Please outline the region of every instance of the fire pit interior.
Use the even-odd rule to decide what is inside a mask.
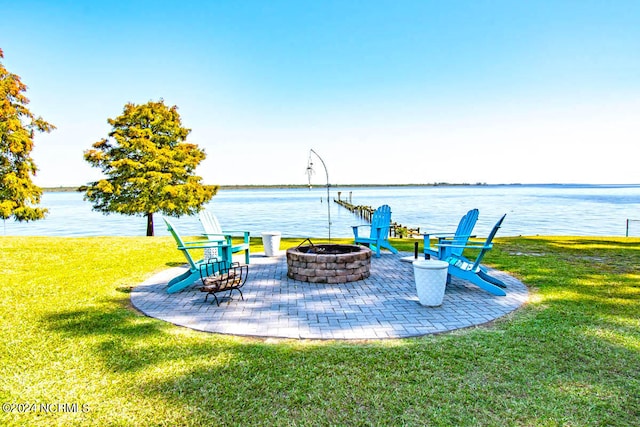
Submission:
[[[311,244],[288,249],[286,253],[287,257],[288,277],[296,280],[314,283],[324,283],[333,284],[357,281],[369,277],[370,271],[371,250],[365,247],[353,245],[323,244],[315,245]]]

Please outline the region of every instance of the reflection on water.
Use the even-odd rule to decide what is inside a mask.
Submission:
[[[640,186],[603,186],[523,185],[517,186],[372,187],[331,188],[331,197],[351,198],[354,204],[376,206],[387,204],[391,206],[394,221],[410,227],[418,227],[425,231],[453,231],[460,217],[470,209],[479,208],[480,215],[475,231],[476,235],[486,235],[502,214],[508,213],[499,236],[526,235],[625,235],[626,219],[640,219]],[[221,190],[206,207],[214,212],[225,230],[250,230],[253,236],[259,236],[261,231],[280,231],[284,237],[328,237],[326,188],[317,187],[312,189],[275,189]],[[45,220],[22,224],[11,221],[4,222],[3,235],[83,236],[118,235],[142,236],[146,231],[146,218],[112,214],[106,215],[92,211],[90,203],[83,201],[81,193],[44,193],[41,206],[49,208],[50,214]],[[331,202],[331,233],[333,237],[352,237],[351,226],[362,223],[353,214]],[[196,216],[173,219],[182,235],[199,235],[202,229]],[[160,216],[155,215],[155,231],[157,235],[168,235]],[[629,235],[640,236],[640,222],[633,222]]]

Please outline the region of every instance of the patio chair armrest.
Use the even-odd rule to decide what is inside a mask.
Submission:
[[[421,234],[423,234],[423,236],[431,236],[435,237],[451,235],[455,235],[455,233],[451,232],[452,233],[442,232],[426,232]]]
[[[467,244],[458,244],[448,243],[444,242],[446,243],[439,243],[434,245],[437,247],[458,248],[480,249],[491,249],[493,245],[493,244],[486,245],[482,244],[481,245]]]
[[[249,231],[241,230],[223,230],[224,233],[237,234],[241,234],[243,235],[244,243],[249,243],[250,241],[250,233]]]
[[[195,242],[183,242],[183,245],[178,245],[178,249],[182,250],[187,249],[198,249],[213,248],[228,247],[230,244],[225,243],[206,241],[197,241]]]
[[[461,241],[461,240],[465,242],[469,239],[475,238],[477,236],[473,235],[455,235],[451,236],[437,236],[438,242],[439,243],[443,243]]]
[[[470,238],[477,237],[474,235],[456,235],[458,234],[451,232],[453,233],[423,233],[423,236],[427,237],[428,236],[439,239],[443,239],[457,237],[463,237]]]
[[[208,238],[213,237],[220,237],[226,239],[229,237],[231,237],[231,234],[221,233],[203,233],[203,237],[204,236]]]
[[[229,234],[240,234],[249,235],[250,233],[249,231],[243,230],[222,230],[222,233]]]
[[[359,228],[362,227],[371,227],[371,224],[361,224],[359,225],[354,225],[352,227],[351,225],[354,236],[354,238],[357,242],[358,239],[360,239],[359,232]]]

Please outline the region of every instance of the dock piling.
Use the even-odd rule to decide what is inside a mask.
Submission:
[[[341,199],[341,192],[338,192],[338,198],[333,201],[351,212],[358,217],[370,223],[375,210],[373,207],[365,205],[354,205],[351,203],[352,197],[352,192],[349,192],[349,202]],[[400,238],[416,236],[420,236],[420,231],[419,227],[415,228],[410,228],[392,221],[390,229],[390,237],[396,237]]]

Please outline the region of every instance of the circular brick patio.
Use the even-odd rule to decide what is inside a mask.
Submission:
[[[382,339],[411,337],[454,330],[490,322],[513,311],[525,303],[528,297],[528,290],[521,282],[502,272],[492,270],[492,274],[508,284],[507,297],[494,296],[465,281],[454,278],[447,286],[443,304],[439,307],[425,307],[419,304],[413,279],[413,266],[400,260],[408,255],[383,253],[381,258],[371,258],[371,276],[363,280],[331,286],[298,281],[287,277],[286,259],[283,252],[277,257],[270,258],[252,254],[248,279],[243,289],[244,301],[236,291],[232,300],[222,302],[219,307],[214,303],[204,301],[204,294],[193,286],[175,294],[166,294],[166,282],[181,272],[183,268],[172,268],[157,274],[133,289],[131,296],[132,305],[145,314],[178,325],[202,331],[245,336],[306,339]]]

